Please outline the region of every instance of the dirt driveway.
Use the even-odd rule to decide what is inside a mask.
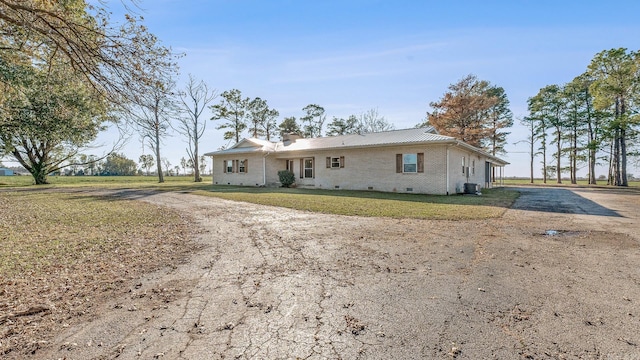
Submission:
[[[502,218],[489,221],[424,221],[334,216],[239,203],[178,193],[149,194],[133,193],[124,195],[194,213],[204,232],[198,240],[207,246],[184,265],[149,275],[105,305],[98,317],[65,330],[48,349],[35,355],[42,359],[230,359],[520,359],[640,359],[640,195],[634,192],[593,189],[520,188],[523,196]]]

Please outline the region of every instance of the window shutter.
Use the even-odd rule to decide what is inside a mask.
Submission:
[[[300,178],[302,179],[304,176],[304,160],[302,157],[300,160]]]
[[[417,153],[417,172],[420,173],[424,173],[424,153]]]
[[[312,157],[312,178],[315,178],[315,157]]]
[[[233,160],[233,172],[236,173],[238,172],[238,164],[239,166],[238,162],[240,161],[236,160]]]
[[[223,173],[226,173],[227,171],[227,160],[224,160],[222,161],[223,165]]]
[[[346,157],[342,156],[340,158],[340,168],[344,168],[345,166],[345,158]]]
[[[396,173],[402,173],[402,154],[396,154]]]
[[[331,157],[326,157],[326,168],[331,168]]]
[[[248,173],[248,159],[245,159],[244,161],[245,173]]]

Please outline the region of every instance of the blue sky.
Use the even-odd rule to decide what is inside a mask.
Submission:
[[[470,73],[504,88],[510,100],[516,123],[509,138],[506,176],[528,176],[527,144],[515,143],[526,138],[526,131],[516,120],[526,115],[526,101],[545,85],[566,83],[584,71],[595,54],[606,49],[625,47],[631,50],[640,50],[640,2],[636,1],[518,1],[483,1],[271,0],[147,0],[140,2],[137,12],[144,17],[149,30],[160,38],[163,44],[187,55],[181,59],[179,87],[183,87],[189,73],[221,92],[237,87],[247,98],[261,97],[281,113],[279,121],[288,116],[300,117],[304,106],[314,103],[325,107],[328,121],[333,117],[345,117],[374,108],[398,129],[412,127],[423,120],[431,102],[438,100],[451,84]],[[162,152],[175,167],[185,154],[185,145],[176,133],[166,139]],[[212,152],[227,143],[211,121],[199,148]],[[126,149],[127,156],[137,161],[143,150],[139,140],[133,136]],[[121,1],[112,0],[106,4],[114,13],[114,20],[121,18]],[[633,167],[630,172],[639,174]]]

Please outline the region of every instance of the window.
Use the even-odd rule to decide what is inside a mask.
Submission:
[[[417,154],[403,154],[403,172],[406,173],[416,173],[417,171]]]
[[[304,178],[313,178],[313,158],[305,158],[304,161]]]
[[[336,169],[345,167],[345,159],[344,155],[339,157],[326,157],[326,168]]]
[[[247,173],[248,171],[248,160],[246,159],[244,160],[225,160],[223,161],[224,169],[224,173]]]
[[[424,173],[424,153],[413,153],[411,154],[396,154],[396,173]]]
[[[475,175],[475,160],[472,160],[471,167],[471,174],[474,175]]]

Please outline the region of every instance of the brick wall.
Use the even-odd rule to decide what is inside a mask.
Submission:
[[[263,172],[263,154],[259,153],[254,154],[244,154],[217,156],[213,157],[213,184],[224,185],[259,186],[263,185],[264,181]],[[246,171],[245,173],[234,172],[232,173],[224,173],[225,160],[245,160],[247,164]]]
[[[420,146],[352,149],[318,151],[313,154],[315,158],[315,179],[299,179],[299,160],[295,160],[297,185],[303,187],[310,187],[326,189],[369,190],[396,192],[446,194],[446,176],[444,169],[446,158],[446,151],[444,146],[437,146]],[[408,153],[424,153],[424,173],[396,173],[396,154],[406,154]],[[344,157],[344,168],[326,168],[326,158],[339,157]],[[306,156],[300,153],[298,158]],[[285,156],[285,154],[278,154],[278,156]]]
[[[296,186],[323,189],[367,190],[408,193],[445,194],[453,194],[463,191],[465,182],[475,183],[483,187],[485,183],[485,158],[463,148],[449,145],[424,145],[332,150],[316,151],[312,153],[281,153],[265,155],[261,153],[216,156],[213,161],[213,183],[223,185],[263,186],[264,182],[263,171],[263,160],[267,169],[266,186],[280,186],[277,172],[286,169],[288,159],[293,161],[293,171],[296,177]],[[424,173],[396,173],[396,155],[424,153]],[[225,173],[223,168],[224,160],[247,160],[248,169],[246,173]],[[300,178],[300,158],[313,157],[315,162],[314,171],[314,178]],[[344,157],[344,167],[326,168],[326,157],[333,158]],[[465,172],[462,171],[462,157],[465,157]],[[447,187],[447,167],[449,172],[449,182]],[[447,147],[449,160],[447,165]],[[469,174],[465,173],[468,166]]]

